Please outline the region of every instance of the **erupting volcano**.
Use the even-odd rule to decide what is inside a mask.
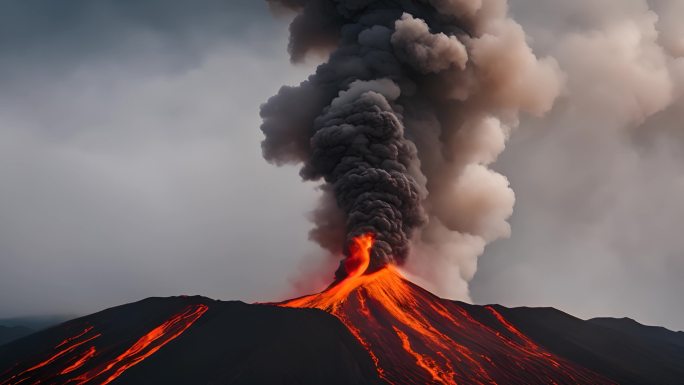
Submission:
[[[345,275],[320,293],[273,304],[249,304],[217,301],[199,297],[153,298],[107,310],[68,322],[0,347],[0,385],[54,384],[61,385],[216,384],[244,385],[263,384],[348,385],[491,384],[678,384],[684,374],[680,364],[684,356],[684,338],[675,333],[610,319],[583,321],[552,309],[509,309],[499,306],[478,306],[442,299],[403,278],[398,268],[391,264],[375,270],[369,269],[374,239],[373,234],[365,233],[351,239],[348,255],[343,264]]]
[[[537,57],[527,43],[523,28],[509,16],[506,0],[471,1],[455,0],[269,0],[270,5],[296,14],[290,26],[289,52],[293,63],[310,56],[328,55],[311,76],[297,86],[284,86],[261,107],[264,159],[277,165],[288,164],[301,165],[300,175],[304,180],[320,183],[321,199],[311,218],[315,224],[309,236],[332,256],[346,255],[355,237],[373,233],[374,241],[367,266],[370,273],[391,265],[402,266],[452,298],[468,299],[467,281],[473,277],[477,259],[489,242],[510,236],[509,219],[516,198],[506,178],[490,168],[504,149],[507,141],[522,115],[544,115],[553,105],[563,79],[555,59]],[[344,278],[348,270],[343,261],[336,274],[337,280]],[[449,277],[442,273],[446,268],[460,273]]]
[[[486,325],[476,319],[457,303],[440,299],[403,278],[398,270],[391,265],[364,275],[370,256],[374,235],[366,234],[353,239],[350,254],[345,263],[348,275],[321,293],[284,302],[281,306],[299,308],[317,308],[335,315],[359,341],[373,359],[380,377],[390,384],[560,384],[610,384],[610,380],[550,353],[525,336],[492,307],[486,307],[490,317],[497,320]]]
[[[608,379],[551,354],[524,335],[491,306],[477,319],[457,303],[443,300],[402,278],[399,268],[408,269],[440,287],[453,285],[436,278],[446,262],[462,272],[448,279],[461,280],[464,288],[486,243],[507,236],[514,197],[505,177],[488,168],[497,158],[522,113],[541,115],[550,109],[560,89],[561,77],[553,59],[538,58],[527,44],[522,27],[509,17],[505,0],[477,1],[445,0],[270,0],[271,5],[293,11],[296,15],[290,26],[290,59],[298,62],[313,52],[330,54],[309,78],[296,87],[284,87],[262,107],[263,155],[270,162],[301,164],[302,179],[321,182],[322,202],[312,217],[316,225],[309,235],[333,256],[344,255],[331,286],[318,294],[283,302],[281,307],[322,309],[340,320],[370,355],[382,381],[395,384],[452,384],[611,383]],[[466,300],[468,293],[461,291],[458,295]]]
[[[271,6],[292,11],[289,51],[292,61],[301,61],[311,52],[327,57],[312,75],[298,86],[284,87],[261,107],[264,158],[274,164],[299,164],[302,179],[318,183],[322,200],[312,215],[314,226],[309,237],[338,262],[331,286],[319,293],[277,303],[244,304],[197,297],[152,298],[76,319],[0,347],[0,385],[215,384],[407,385],[668,384],[680,384],[684,374],[684,339],[673,333],[614,320],[583,321],[553,309],[509,309],[499,306],[478,306],[441,298],[403,278],[402,270],[433,284],[435,293],[447,287],[450,297],[469,301],[468,283],[488,242],[507,237],[515,196],[506,178],[491,169],[522,114],[542,115],[549,111],[561,89],[562,77],[555,59],[537,57],[528,46],[523,28],[509,17],[506,0],[267,0]],[[442,274],[445,265],[457,275]]]

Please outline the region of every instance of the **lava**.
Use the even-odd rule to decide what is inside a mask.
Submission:
[[[126,351],[104,366],[90,371],[74,379],[75,385],[83,385],[99,377],[103,378],[102,382],[97,381],[101,385],[106,385],[113,381],[129,368],[134,366],[153,354],[183,333],[187,329],[208,310],[208,306],[200,305],[189,306],[186,310],[166,321],[143,336]]]
[[[368,352],[376,366],[379,376],[390,384],[520,384],[543,383],[570,384],[607,384],[612,382],[594,373],[554,356],[525,336],[492,307],[486,308],[498,322],[499,328],[489,327],[473,318],[464,307],[455,302],[441,299],[405,280],[393,265],[365,275],[365,258],[369,257],[374,237],[366,235],[353,240],[348,263],[344,262],[349,276],[320,293],[284,302],[279,306],[299,308],[316,308],[324,310],[340,319]]]
[[[370,255],[374,240],[373,234],[365,234],[360,236],[353,238],[350,247],[350,255],[345,259],[344,264],[347,276],[324,291],[325,295],[319,295],[307,296],[292,300],[282,304],[287,307],[312,308],[319,308],[325,310],[334,310],[331,308],[342,302],[349,294],[353,290],[363,282],[367,280],[369,276],[363,276],[370,263]]]
[[[36,371],[54,363],[59,360],[66,357],[72,352],[81,346],[86,344],[96,339],[102,335],[100,334],[95,334],[81,341],[77,341],[85,336],[93,330],[93,326],[89,326],[79,333],[62,341],[53,348],[58,351],[52,354],[47,358],[22,371],[17,374],[11,376],[7,379],[1,382],[0,385],[24,383],[32,378],[32,376]],[[36,384],[41,382],[40,380],[31,383]]]
[[[94,329],[91,325],[81,332],[64,340],[55,347],[56,352],[39,362],[1,382],[0,385],[30,384],[34,385],[47,383],[57,385],[73,384],[78,385],[105,385],[112,382],[128,369],[138,364],[155,353],[164,346],[178,337],[190,327],[208,310],[208,306],[203,304],[191,305],[142,336],[129,348],[110,361],[97,360],[99,350],[94,344],[102,334],[94,333]],[[72,377],[67,376],[79,372],[82,374]]]
[[[55,361],[61,357],[74,350],[80,346],[85,344],[101,336],[101,334],[97,334],[85,340],[66,347],[46,360],[45,360],[26,370],[24,373],[27,373],[38,369],[48,365]]]
[[[277,305],[284,307],[322,309],[338,318],[367,352],[381,380],[388,384],[400,385],[437,384],[447,385],[464,384],[486,385],[575,384],[608,384],[612,382],[588,370],[552,354],[529,338],[492,306],[483,307],[480,311],[472,311],[465,305],[439,298],[403,278],[398,269],[391,265],[372,271],[369,267],[374,238],[373,234],[365,234],[351,240],[348,259],[343,264],[347,275],[320,293],[290,300]],[[92,326],[85,327],[56,345],[39,359],[11,369],[6,380],[0,379],[0,385],[32,385],[43,384],[66,385],[106,385],[113,382],[129,369],[139,364],[185,332],[209,310],[206,304],[191,304],[140,336],[135,335],[132,345],[120,342],[113,345],[106,341],[114,340]]]
[[[95,356],[97,351],[93,345],[79,358],[71,365],[66,368],[60,372],[60,376],[61,375],[67,374],[76,370],[82,366],[90,359]]]
[[[350,256],[344,260],[344,264],[348,279],[355,278],[365,273],[370,263],[370,257],[371,249],[373,245],[375,236],[369,233],[353,238],[350,248]]]
[[[76,335],[68,338],[63,341],[54,348],[59,348],[64,345],[83,336],[95,328],[91,326],[87,326],[83,331]]]

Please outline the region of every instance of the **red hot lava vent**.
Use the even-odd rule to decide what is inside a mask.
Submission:
[[[368,275],[358,271],[358,266],[367,266],[373,237],[364,236],[355,240],[351,249],[354,269],[348,270],[349,276],[321,293],[284,302],[280,306],[298,308],[319,308],[332,314],[342,321],[368,352],[375,364],[380,377],[391,384],[608,384],[612,382],[590,371],[553,355],[525,336],[492,307],[485,307],[494,320],[484,325],[457,303],[439,298],[402,278],[399,272],[390,265]]]

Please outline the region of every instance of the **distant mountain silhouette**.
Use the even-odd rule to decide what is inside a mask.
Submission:
[[[48,316],[36,316],[20,317],[0,319],[0,346],[30,334],[64,322],[75,317],[74,316],[58,315],[50,315]]]
[[[684,346],[683,333],[675,332],[659,327],[644,326],[630,319],[598,318],[585,321],[552,308],[507,308],[496,306],[506,318],[516,325],[521,331],[552,352],[606,376],[622,384],[648,385],[657,384],[684,384]]]
[[[35,330],[26,327],[20,326],[0,326],[0,345],[10,342],[30,334],[34,332]]]
[[[643,325],[632,319],[628,318],[596,318],[588,320],[589,322],[619,331],[628,334],[632,336],[654,341],[659,341],[666,344],[673,344],[679,346],[684,347],[684,332],[680,331],[674,332],[663,327]]]

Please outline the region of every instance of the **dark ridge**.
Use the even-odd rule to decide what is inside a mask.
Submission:
[[[588,322],[610,328],[637,337],[660,341],[661,343],[673,344],[684,348],[684,332],[680,331],[673,331],[663,327],[644,325],[630,318],[606,318],[602,317],[588,320]]]
[[[153,383],[174,384],[382,384],[370,355],[343,323],[328,313],[313,309],[286,308],[268,305],[218,301],[197,296],[189,297],[152,298],[112,308],[54,326],[0,346],[0,383],[12,384],[18,380],[6,380],[60,352],[56,345],[92,326],[93,330],[76,342],[98,333],[102,335],[87,344],[78,347],[45,366],[31,372],[31,378],[21,384],[47,383],[58,385],[110,362],[152,330],[189,307],[207,306],[208,310],[177,337],[115,379],[112,385]],[[492,304],[494,309],[525,336],[566,362],[592,371],[621,384],[681,384],[684,377],[684,348],[681,344],[681,334],[657,327],[645,326],[628,319],[596,319],[585,321],[552,308],[507,308]],[[495,352],[498,347],[479,336],[485,329],[466,320],[470,317],[488,328],[518,340],[487,307],[456,302],[450,306],[456,319],[469,328],[448,335],[464,344],[473,343],[488,352]],[[441,330],[450,331],[452,326],[443,323],[446,319],[430,310],[430,304],[449,303],[408,282],[414,296],[421,299],[425,317]],[[82,366],[65,375],[58,374],[81,358],[90,345],[98,352]],[[422,378],[415,363],[406,361],[400,366],[409,373],[408,378]],[[514,358],[493,354],[498,367],[505,368]],[[367,300],[367,305],[380,321],[391,322]],[[359,321],[359,327],[371,327]]]
[[[553,308],[507,308],[497,305],[493,306],[526,335],[553,353],[610,378],[622,384],[647,385],[658,384],[663,385],[684,383],[684,349],[681,345],[681,333],[675,333],[663,328],[647,327],[630,320],[598,319],[585,321]],[[482,313],[478,306],[468,305],[477,314]]]
[[[251,305],[240,302],[223,302],[200,297],[174,297],[170,298],[150,298],[134,303],[120,306],[79,318],[34,334],[0,347],[0,384],[5,380],[9,373],[16,374],[54,354],[56,344],[90,326],[103,335],[92,341],[99,354],[68,376],[72,378],[110,361],[128,349],[141,337],[190,305],[205,304],[210,309],[177,338],[149,357],[124,372],[113,384],[140,384],[144,383],[187,384],[372,384],[379,383],[372,360],[346,328],[333,316],[318,310],[297,310],[265,305]],[[61,384],[68,378],[48,379],[76,360],[76,351],[70,356],[35,372],[50,383]]]
[[[167,384],[224,384],[370,384],[379,383],[373,364],[368,355],[349,332],[338,320],[324,312],[315,310],[301,311],[266,305],[250,305],[239,302],[221,302],[210,306],[210,310],[195,325],[176,341],[146,360],[144,364],[131,368],[117,384],[142,384],[154,378],[155,382]],[[178,365],[182,370],[168,370],[170,363]]]

